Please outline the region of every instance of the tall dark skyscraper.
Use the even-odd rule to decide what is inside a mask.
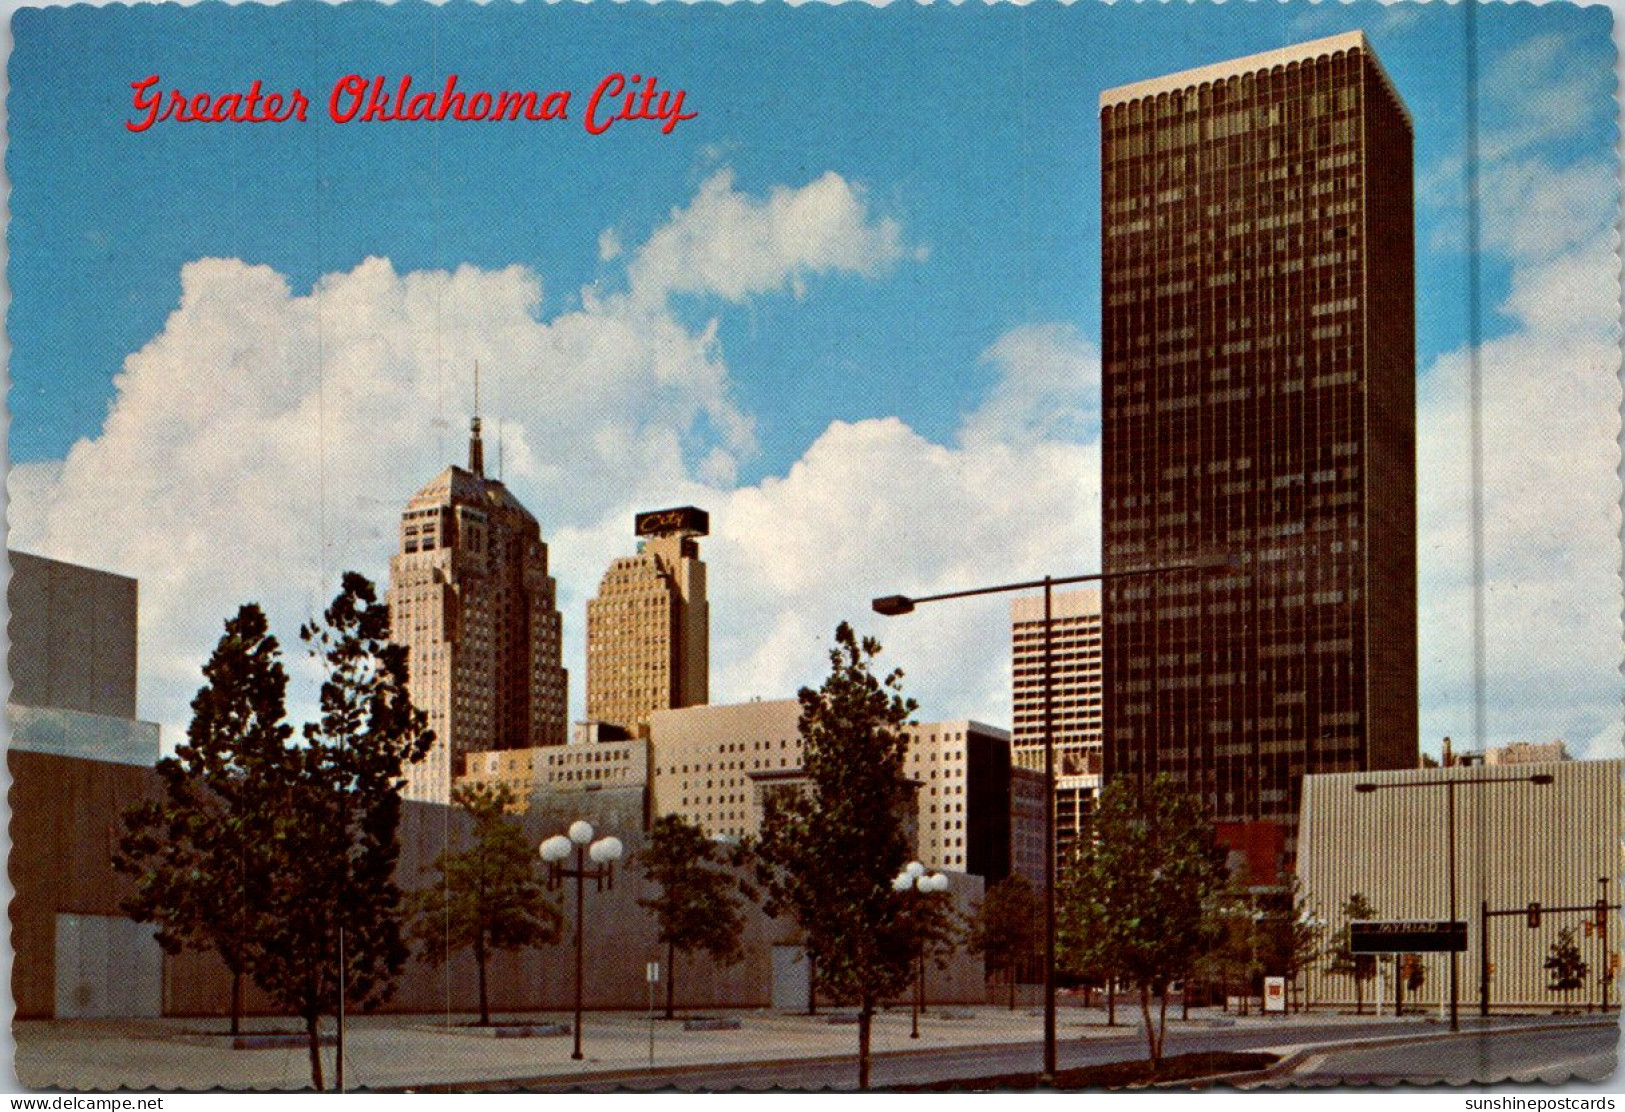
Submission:
[[[1417,758],[1416,562],[1412,134],[1407,112],[1362,33],[1355,32],[1109,90],[1101,96],[1102,159],[1104,564],[1107,571],[1152,568],[1227,553],[1236,567],[1110,580],[1105,593],[1105,775],[1114,778],[1166,773],[1204,799],[1229,844],[1291,853],[1304,774],[1414,766]]]

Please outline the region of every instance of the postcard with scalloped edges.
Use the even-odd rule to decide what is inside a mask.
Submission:
[[[9,58],[9,860],[15,1087],[125,1098],[128,1111],[246,1091],[1095,1091],[1428,1085],[1441,1099],[1523,1083],[1599,1102],[1613,1075],[1621,1000],[1622,790],[1619,180],[1612,10],[1553,4],[451,4],[17,6]]]

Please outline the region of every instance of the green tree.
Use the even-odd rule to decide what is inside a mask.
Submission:
[[[1166,1036],[1167,990],[1173,981],[1190,975],[1205,944],[1205,910],[1225,879],[1223,857],[1197,799],[1179,791],[1164,775],[1146,781],[1119,779],[1102,791],[1093,821],[1093,837],[1083,844],[1077,865],[1071,870],[1063,896],[1073,925],[1071,938],[1094,933],[1117,973],[1138,987],[1142,1021],[1153,1072],[1160,1064]],[[1155,1017],[1152,1010],[1153,998],[1160,1002]]]
[[[1259,899],[1249,884],[1244,866],[1210,892],[1202,910],[1202,945],[1193,972],[1205,982],[1216,985],[1226,1000],[1233,995],[1239,997],[1241,1014],[1246,1014],[1253,983],[1263,965],[1260,945],[1262,910]]]
[[[462,784],[452,791],[452,803],[472,818],[471,842],[463,850],[442,852],[429,867],[440,879],[432,886],[414,893],[409,902],[414,936],[426,961],[441,966],[455,951],[471,947],[476,962],[481,1026],[489,1026],[487,962],[494,951],[514,951],[557,941],[563,916],[546,894],[538,873],[539,861],[524,831],[507,813],[515,799],[509,787]]]
[[[1414,954],[1406,954],[1404,958],[1403,968],[1406,988],[1413,993],[1419,991],[1426,984],[1426,965],[1420,955]]]
[[[393,877],[399,856],[398,827],[404,766],[422,759],[433,740],[424,713],[412,706],[407,689],[407,649],[390,641],[388,611],[367,579],[353,572],[343,576],[341,591],[319,621],[302,627],[300,635],[325,672],[318,720],[304,726],[304,746],[293,750],[288,775],[279,782],[280,808],[275,847],[275,867],[262,957],[253,970],[254,980],[273,1000],[305,1021],[314,1088],[323,1089],[318,1024],[342,1006],[362,1010],[387,1001],[409,952],[401,933],[402,894]],[[342,1085],[343,1043],[340,1035],[337,1082]]]
[[[1543,966],[1550,975],[1548,989],[1563,993],[1565,1007],[1569,1002],[1572,992],[1583,987],[1590,971],[1588,963],[1584,961],[1578,941],[1576,928],[1568,927],[1560,930],[1554,939]]]
[[[740,897],[755,899],[755,893],[736,873],[737,853],[708,837],[701,826],[676,814],[656,818],[640,859],[647,877],[662,887],[658,896],[637,902],[655,914],[659,941],[667,947],[666,1019],[675,1017],[675,954],[703,952],[720,965],[730,965],[741,959],[745,912]]]
[[[191,703],[193,715],[185,742],[157,765],[163,795],[128,811],[114,866],[135,879],[135,893],[123,905],[136,921],[157,923],[159,944],[172,955],[184,948],[215,950],[232,976],[231,1034],[240,1033],[244,978],[256,963],[272,864],[274,805],[267,788],[284,757],[291,730],[283,719],[287,677],[262,609],[250,603],[225,623],[225,631],[203,670],[206,681]]]
[[[1326,971],[1332,975],[1349,977],[1353,980],[1356,994],[1356,1014],[1363,1014],[1364,985],[1375,977],[1377,969],[1375,954],[1355,954],[1351,947],[1350,922],[1357,920],[1370,920],[1377,916],[1376,910],[1362,893],[1355,893],[1345,902],[1340,910],[1342,924],[1332,938],[1325,952],[1327,957]]]
[[[917,878],[925,875],[924,867],[912,862],[905,872],[894,878],[892,887],[902,900],[901,920],[908,947],[914,955],[920,1010],[924,1011],[924,972],[928,961],[940,969],[946,968],[950,957],[967,938],[971,925],[958,913],[951,897],[947,896],[947,878],[939,874],[943,888],[923,891],[915,886]]]
[[[1032,884],[1019,874],[1012,874],[990,888],[974,912],[967,941],[971,951],[982,954],[987,973],[1004,976],[1009,989],[1009,1009],[1015,1009],[1017,978],[1042,957],[1044,920],[1042,899]]]
[[[1323,951],[1323,922],[1303,891],[1301,880],[1294,874],[1283,893],[1271,899],[1269,907],[1260,907],[1264,914],[1258,922],[1259,937],[1258,944],[1263,971],[1285,977],[1290,991],[1296,995],[1299,979],[1320,957]]]
[[[898,996],[911,977],[918,939],[892,883],[909,855],[902,817],[913,800],[913,789],[902,772],[907,741],[904,727],[917,704],[901,695],[901,671],[878,678],[871,669],[882,648],[874,638],[860,638],[843,622],[830,655],[831,672],[820,689],[799,691],[806,790],[770,795],[755,856],[769,914],[791,916],[799,926],[822,992],[858,1004],[859,1088],[869,1087],[872,1022],[877,1002]]]
[[[1057,892],[1056,917],[1056,958],[1059,969],[1082,981],[1085,985],[1100,987],[1105,998],[1108,1026],[1116,1026],[1116,988],[1124,973],[1106,921],[1107,909],[1105,904],[1089,897],[1084,871],[1089,839],[1081,840],[1070,866],[1062,872]]]

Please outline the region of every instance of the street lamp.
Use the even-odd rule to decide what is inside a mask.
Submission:
[[[893,881],[893,889],[900,893],[918,892],[924,894],[931,894],[946,891],[949,886],[948,877],[941,873],[927,873],[924,866],[918,861],[911,861]],[[924,973],[925,961],[924,942],[921,938],[919,952],[917,956],[916,998],[912,1012],[911,1039],[919,1039],[919,1017],[925,1008],[924,989]]]
[[[1055,819],[1055,778],[1053,732],[1053,587],[1065,585],[1146,576],[1173,572],[1238,566],[1234,557],[1215,555],[1189,562],[1064,577],[1045,576],[1041,579],[918,597],[890,595],[872,599],[872,610],[883,616],[902,616],[913,612],[917,604],[961,598],[1042,588],[1044,593],[1044,649],[1043,692],[1045,810],[1045,948],[1044,971],[1044,1078],[1053,1079],[1057,1069],[1055,971],[1056,916]]]
[[[574,1031],[573,1060],[582,1060],[582,1000],[585,902],[585,880],[595,880],[599,891],[613,887],[614,863],[623,856],[623,845],[619,839],[612,836],[593,841],[595,831],[586,820],[578,820],[569,827],[566,835],[555,835],[541,842],[539,854],[549,867],[548,886],[556,890],[565,878],[574,878],[576,883],[575,932]],[[563,864],[573,851],[575,855],[574,868]]]
[[[1388,782],[1359,782],[1354,785],[1354,790],[1363,795],[1381,790],[1419,788],[1445,788],[1447,803],[1447,856],[1449,919],[1452,925],[1457,921],[1455,847],[1455,787],[1517,782],[1526,782],[1537,785],[1551,785],[1554,778],[1549,774],[1540,773],[1524,776],[1458,778],[1448,777],[1441,780],[1412,780]],[[1459,953],[1452,949],[1450,953],[1450,1030],[1459,1031],[1458,1007],[1459,1003],[1458,979]],[[1481,948],[1487,944],[1487,938],[1480,937]]]

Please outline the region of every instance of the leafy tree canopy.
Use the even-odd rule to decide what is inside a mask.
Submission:
[[[173,755],[157,762],[162,796],[128,812],[114,867],[135,879],[135,892],[123,905],[135,920],[158,924],[158,942],[171,954],[185,948],[214,950],[234,977],[232,1030],[237,1031],[241,1012],[241,978],[256,966],[274,867],[275,825],[280,800],[273,787],[287,763],[291,729],[284,720],[286,678],[278,644],[260,607],[249,603],[225,623],[225,631],[204,668],[205,683],[194,698],[188,736]]]
[[[278,783],[280,817],[275,836],[276,880],[270,894],[263,957],[253,976],[263,990],[289,1012],[304,1018],[310,1038],[313,1078],[319,1089],[322,1083],[316,1031],[320,1016],[336,1014],[342,990],[347,1007],[360,1010],[386,1002],[408,954],[400,926],[402,894],[393,877],[399,854],[397,834],[405,765],[421,760],[434,740],[424,713],[412,706],[407,689],[407,649],[390,641],[388,609],[367,579],[346,572],[340,592],[321,619],[300,629],[308,650],[324,669],[319,719],[304,726],[304,746],[294,750],[291,773]],[[341,944],[344,952],[343,979],[339,978]]]
[[[745,912],[740,897],[754,899],[754,889],[742,881],[735,867],[740,863],[740,852],[708,837],[701,826],[676,814],[656,818],[640,859],[647,877],[661,887],[659,895],[637,901],[655,915],[659,940],[672,954],[703,952],[718,964],[731,965],[742,958]],[[673,1014],[675,1003],[675,968],[667,970],[667,1015]]]
[[[1024,970],[1043,954],[1044,905],[1038,890],[1022,875],[1012,874],[988,889],[973,917],[967,942],[972,951],[982,954],[989,972],[1013,975]]]
[[[847,623],[840,624],[830,656],[831,671],[821,688],[799,691],[806,782],[803,790],[778,792],[768,798],[756,859],[770,914],[794,917],[817,971],[818,984],[837,998],[859,1002],[860,1085],[867,1085],[869,1021],[877,1001],[897,996],[908,985],[919,939],[904,902],[891,885],[910,854],[903,819],[913,802],[913,788],[902,773],[907,742],[904,727],[917,704],[901,694],[901,671],[877,677],[872,667],[882,648],[874,638],[859,638]]]
[[[466,847],[441,853],[429,867],[439,879],[431,886],[414,893],[410,901],[414,937],[425,960],[440,966],[459,950],[472,948],[477,966],[481,1024],[490,1024],[486,963],[493,951],[516,951],[558,940],[563,915],[548,896],[539,874],[539,860],[521,826],[508,815],[515,799],[507,785],[461,784],[452,792],[452,803],[472,819],[471,836]]]
[[[1566,995],[1583,986],[1590,971],[1588,963],[1584,961],[1574,927],[1567,927],[1558,932],[1543,964],[1550,977],[1548,988],[1553,991],[1560,991]]]
[[[1197,799],[1180,791],[1166,776],[1142,782],[1124,778],[1110,783],[1100,796],[1090,837],[1082,845],[1062,896],[1067,929],[1064,934],[1073,967],[1102,969],[1140,986],[1142,1015],[1152,1062],[1159,1061],[1166,1030],[1166,989],[1173,980],[1189,975],[1207,940],[1205,911],[1226,877],[1222,853]],[[1149,1005],[1152,994],[1164,1001],[1159,1020],[1153,1021]]]

